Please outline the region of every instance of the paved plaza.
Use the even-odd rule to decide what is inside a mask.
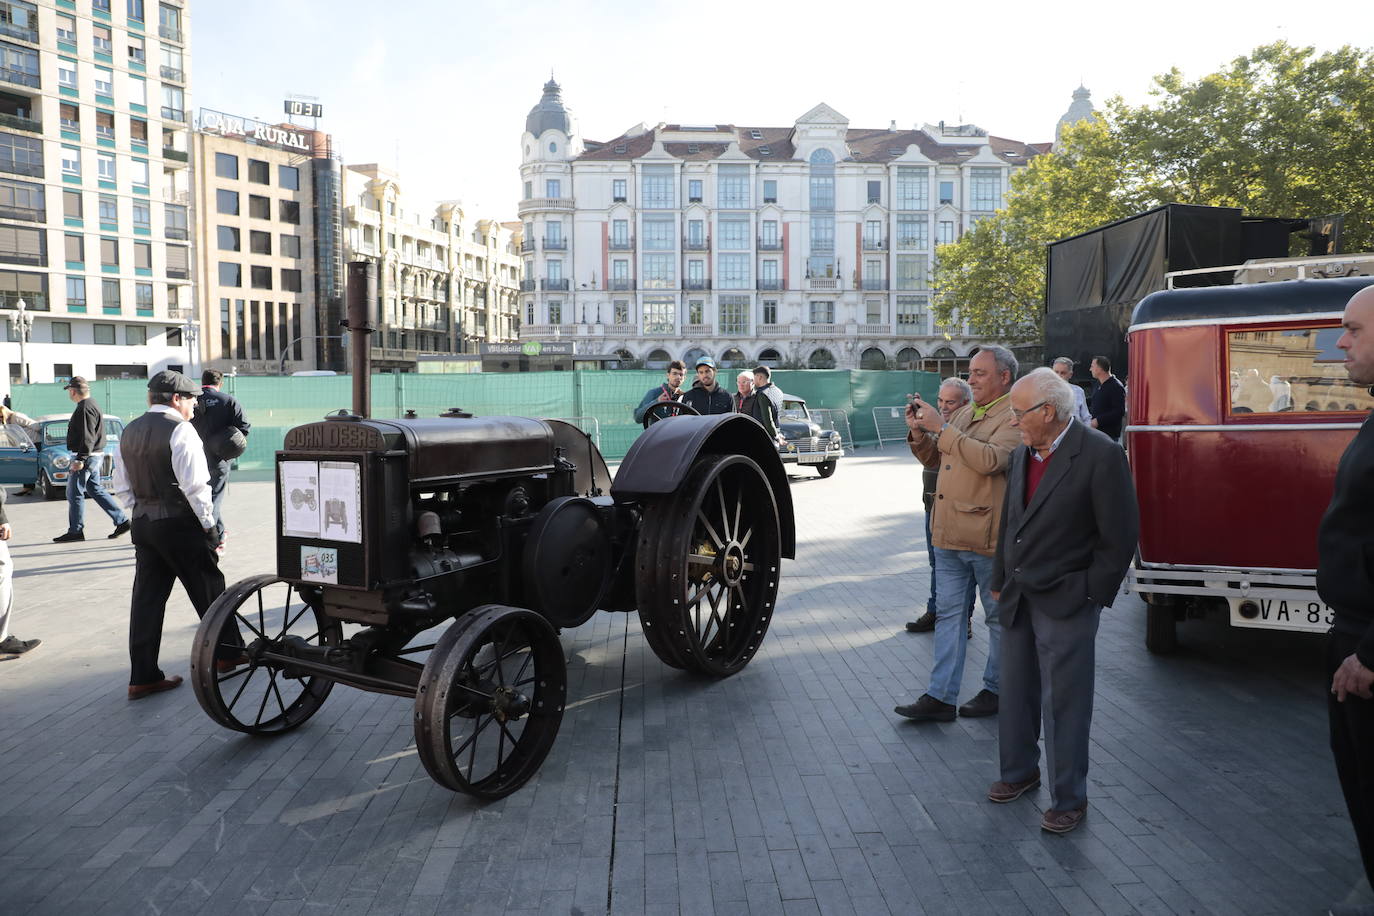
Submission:
[[[0,663],[0,913],[101,914],[751,914],[1317,914],[1355,888],[1361,870],[1326,744],[1321,638],[1188,624],[1179,654],[1163,659],[1146,654],[1142,603],[1126,594],[1104,615],[1100,634],[1088,819],[1064,838],[1038,830],[1047,790],[1005,806],[983,799],[996,773],[996,718],[918,725],[896,718],[891,707],[920,695],[931,665],[932,637],[901,632],[924,605],[928,579],[917,466],[904,450],[856,452],[826,481],[807,471],[793,480],[800,548],[785,570],[777,614],[759,656],[739,675],[717,683],[663,666],[647,648],[636,616],[603,614],[564,634],[570,702],[557,742],[539,774],[517,794],[485,806],[436,786],[416,758],[410,701],[337,687],[316,717],[285,737],[261,740],[221,729],[201,711],[189,686],[134,703],[125,700],[127,619],[134,560],[129,540],[107,541],[108,519],[88,506],[89,542],[51,545],[65,526],[65,503],[11,497],[18,636],[45,641],[33,654]],[[273,570],[273,486],[269,482],[234,482],[227,501],[228,581]],[[170,606],[161,659],[167,672],[186,675],[195,615],[179,589]],[[988,639],[980,625],[971,644],[963,698],[977,691]]]

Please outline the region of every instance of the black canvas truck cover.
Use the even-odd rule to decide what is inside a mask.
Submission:
[[[1287,221],[1244,218],[1241,209],[1169,204],[1048,245],[1044,325],[1046,359],[1067,356],[1076,361],[1075,377],[1088,378],[1088,361],[1097,354],[1110,358],[1115,375],[1128,376],[1126,334],[1133,308],[1147,294],[1165,288],[1165,272],[1238,264],[1249,258],[1287,256]],[[1216,273],[1176,278],[1175,286],[1180,288],[1231,284],[1230,274]]]

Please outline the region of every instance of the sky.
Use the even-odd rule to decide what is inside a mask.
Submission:
[[[1177,66],[1189,79],[1203,76],[1264,43],[1280,40],[1327,49],[1374,34],[1367,0],[1331,0],[1319,6],[1259,0],[1240,5],[1171,0],[1131,5],[1096,2],[867,3],[725,0],[389,0],[213,0],[190,5],[193,105],[277,123],[288,93],[316,96],[325,108],[319,128],[330,132],[347,164],[377,162],[398,172],[409,209],[429,212],[437,200],[461,200],[469,217],[514,220],[519,192],[520,139],[525,117],[552,71],[585,139],[610,140],[638,122],[729,123],[744,126],[785,126],[822,101],[849,117],[851,127],[908,128],[941,121],[977,124],[997,136],[1028,142],[1047,141],[1081,81],[1097,104],[1116,94],[1135,104],[1148,102],[1152,77]]]

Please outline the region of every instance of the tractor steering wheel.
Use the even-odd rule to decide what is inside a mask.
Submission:
[[[675,401],[661,401],[653,404],[644,412],[642,424],[645,429],[654,423],[672,416],[685,415],[700,416],[699,411],[683,402]]]

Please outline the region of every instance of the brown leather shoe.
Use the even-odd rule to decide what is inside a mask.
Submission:
[[[1046,811],[1042,818],[1041,827],[1044,831],[1057,834],[1066,834],[1077,828],[1086,814],[1086,808],[1074,809],[1076,810],[1063,811],[1051,809]]]
[[[174,674],[171,678],[165,678],[160,681],[149,684],[133,685],[128,685],[128,700],[138,700],[156,693],[171,690],[183,684],[183,677]]]
[[[992,784],[987,795],[988,800],[999,804],[1013,802],[1027,792],[1039,787],[1041,780],[1040,774],[1038,770],[1028,779],[1018,782],[1011,782],[999,781]]]
[[[220,659],[215,662],[216,671],[219,673],[229,673],[244,665],[248,664],[249,660],[247,655],[240,655],[239,657],[231,659]]]

